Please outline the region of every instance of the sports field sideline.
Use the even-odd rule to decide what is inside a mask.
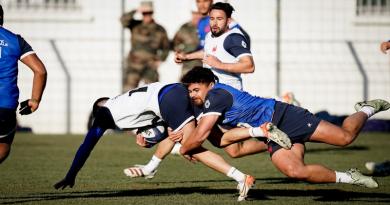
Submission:
[[[178,156],[170,156],[163,162],[154,178],[150,180],[127,178],[122,172],[123,168],[134,164],[147,162],[155,149],[145,149],[137,146],[133,137],[120,134],[112,134],[105,136],[96,146],[90,157],[78,176],[74,189],[55,190],[52,185],[64,177],[72,161],[76,151],[84,137],[80,135],[61,135],[57,136],[24,134],[18,133],[15,139],[10,157],[0,167],[0,204],[138,204],[236,204],[237,193],[235,182],[199,163],[193,164]],[[256,187],[250,191],[249,201],[239,202],[246,204],[382,204],[390,204],[390,177],[376,177],[380,188],[373,189],[343,184],[312,184],[290,180],[279,172],[270,162],[268,153],[264,153],[238,159],[231,159],[226,154],[222,154],[226,160],[238,168],[257,177]],[[390,158],[390,135],[386,133],[362,133],[353,144],[345,148],[339,148],[328,145],[308,143],[307,148],[306,162],[321,163],[331,168],[342,171],[355,167],[365,173],[364,162],[369,161],[382,161]],[[220,154],[224,151],[212,148]]]

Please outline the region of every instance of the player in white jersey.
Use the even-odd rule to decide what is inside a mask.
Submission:
[[[172,128],[174,132],[183,131],[183,138],[175,141],[187,140],[187,138],[195,128],[194,116],[187,90],[185,86],[178,83],[165,85],[160,83],[154,83],[134,89],[113,98],[100,98],[94,103],[93,110],[94,121],[85,138],[78,150],[71,166],[65,178],[53,185],[57,189],[69,187],[74,187],[76,176],[86,161],[94,147],[107,129],[118,128],[122,130],[132,130],[137,129],[143,136],[151,146],[157,143],[169,143],[174,144],[164,131],[166,129],[158,127],[168,127]],[[246,193],[249,188],[245,185],[248,180],[255,181],[252,176],[244,174],[235,168],[231,166],[220,156],[204,148],[200,148],[192,157],[187,159],[200,161],[211,168],[228,176],[237,181],[244,191],[240,197],[246,197]],[[142,176],[145,173],[139,168],[138,170],[131,170]],[[154,128],[148,129],[152,126]],[[149,134],[152,132],[156,134]]]
[[[242,84],[241,73],[253,73],[255,69],[249,43],[242,32],[237,28],[230,29],[229,25],[232,21],[231,15],[234,9],[230,4],[218,2],[211,7],[209,15],[210,17],[210,28],[211,32],[208,33],[206,37],[204,50],[199,51],[187,54],[179,52],[176,52],[175,57],[175,62],[180,63],[184,61],[198,59],[202,59],[205,67],[210,68],[219,79],[219,82],[228,84],[238,89],[242,90]]]

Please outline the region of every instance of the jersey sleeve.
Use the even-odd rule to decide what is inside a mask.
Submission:
[[[17,35],[18,40],[21,53],[20,56],[21,56],[20,59],[24,58],[24,57],[33,53],[35,53],[32,48],[24,39],[24,38],[19,35]]]
[[[160,105],[160,111],[163,119],[167,124],[173,131],[177,131],[181,129],[185,125],[189,122],[194,119],[194,116],[191,103],[189,98],[187,89],[181,85],[177,85],[169,92],[164,95],[161,100]]]
[[[225,41],[224,42],[224,47],[226,51],[230,54],[235,57],[238,57],[245,54],[247,55],[251,55],[251,52],[249,48],[249,43],[248,43],[246,38],[242,35],[237,33],[233,33],[226,37]]]
[[[206,97],[204,104],[202,117],[208,115],[221,115],[231,107],[233,103],[233,98],[231,94],[227,91],[222,89],[214,89],[209,91]]]

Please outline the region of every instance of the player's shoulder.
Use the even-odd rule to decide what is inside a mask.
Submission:
[[[217,83],[209,92],[208,91],[207,98],[217,99],[218,100],[223,100],[228,98],[232,96],[231,92],[229,92],[229,88],[223,84],[221,84]]]

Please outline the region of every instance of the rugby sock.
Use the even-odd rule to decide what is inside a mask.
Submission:
[[[145,165],[142,170],[145,175],[148,175],[149,174],[156,169],[157,169],[157,168],[162,160],[157,157],[154,154],[152,158],[148,163],[148,164]]]
[[[249,129],[249,133],[251,137],[264,137],[265,135],[261,127],[250,127]]]
[[[375,109],[373,107],[369,106],[363,106],[360,110],[360,111],[365,113],[365,115],[366,113],[368,117],[370,117],[375,114]]]
[[[232,178],[238,182],[239,183],[244,183],[245,181],[245,174],[244,174],[234,167],[231,167],[228,172],[227,175],[228,177]]]
[[[335,171],[336,175],[336,183],[349,183],[353,181],[353,178],[352,180],[351,176],[344,172],[339,172]]]

